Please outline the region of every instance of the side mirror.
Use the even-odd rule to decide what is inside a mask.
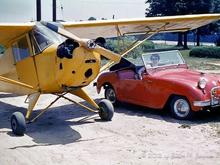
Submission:
[[[147,79],[147,78],[149,74],[146,72],[145,71],[142,75],[142,79]]]

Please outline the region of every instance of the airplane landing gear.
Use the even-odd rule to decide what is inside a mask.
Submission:
[[[63,98],[84,108],[87,110],[96,114],[99,114],[100,118],[105,121],[111,121],[112,118],[114,114],[114,108],[112,104],[109,100],[105,99],[104,99],[97,105],[94,101],[94,100],[89,97],[84,91],[84,90],[80,88],[80,89],[72,91],[71,90],[71,94],[73,94],[83,99],[92,105],[95,109],[93,109],[79,102],[77,102],[65,96],[68,92],[60,94],[54,94],[58,97],[53,101],[45,108],[41,110],[39,114],[34,117],[35,118],[30,119],[30,116],[39,96],[37,93],[33,99],[33,96],[31,101],[29,101],[29,105],[27,113],[25,117],[24,116],[22,113],[18,112],[13,113],[11,119],[11,124],[12,132],[16,135],[20,136],[24,135],[24,134],[26,130],[26,123],[28,120],[28,123],[32,123],[35,121],[42,115],[47,111],[49,110],[49,106],[50,108],[55,102],[61,98]],[[84,118],[79,121],[82,121],[89,118],[88,116]]]
[[[112,104],[109,100],[105,99],[103,99],[98,105],[100,109],[99,110],[99,115],[101,119],[107,121],[111,121],[112,118],[114,114],[114,108]]]
[[[19,136],[23,136],[25,131],[26,131],[26,123],[24,115],[20,112],[16,112],[12,114],[11,119],[11,127],[14,134]]]

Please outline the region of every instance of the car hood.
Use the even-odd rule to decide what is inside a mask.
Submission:
[[[152,73],[152,77],[153,76],[156,78],[158,78],[166,80],[171,80],[177,82],[188,83],[192,84],[196,83],[196,85],[201,78],[204,78],[208,81],[206,82],[211,82],[215,81],[215,83],[217,83],[219,79],[220,81],[220,76],[215,75],[211,74],[201,73],[203,72],[193,71],[188,69],[182,68],[176,68],[176,69],[156,70]]]

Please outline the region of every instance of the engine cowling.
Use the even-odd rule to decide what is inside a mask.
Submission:
[[[61,87],[74,87],[85,86],[87,85],[96,78],[99,73],[100,69],[100,54],[97,53],[91,50],[87,50],[87,49],[81,46],[79,46],[73,50],[72,54],[65,58],[65,56],[61,59],[58,55],[57,61],[56,72],[56,79],[58,83]]]

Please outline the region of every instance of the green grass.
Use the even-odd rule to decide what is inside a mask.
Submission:
[[[189,54],[190,50],[181,50],[180,52],[184,58],[190,57],[189,56]]]
[[[190,69],[197,70],[220,70],[220,66],[212,65],[212,63],[219,64],[220,64],[220,59],[212,58],[205,58],[193,57],[189,57],[189,54],[190,50],[183,50],[181,51],[180,51],[183,57],[188,65]]]

